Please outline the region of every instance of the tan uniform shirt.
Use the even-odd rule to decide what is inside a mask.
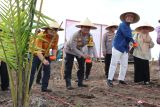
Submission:
[[[102,51],[106,54],[112,54],[112,44],[114,37],[115,33],[110,33],[107,31],[103,36],[102,47]]]
[[[146,60],[150,60],[151,58],[151,48],[155,47],[154,46],[154,44],[149,34],[148,35],[140,34],[139,35],[135,35],[134,38],[137,42],[138,43],[138,47],[134,48],[133,55],[133,56]]]
[[[71,37],[69,41],[68,40],[65,46],[65,52],[79,57],[83,56],[84,54],[82,50],[83,47],[87,44],[88,44],[89,37],[92,35],[90,34],[86,36],[82,35],[81,30],[80,30],[76,32],[75,32],[72,37]]]

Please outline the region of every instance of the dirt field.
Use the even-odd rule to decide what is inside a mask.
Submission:
[[[73,69],[72,82],[74,89],[74,90],[67,91],[65,87],[65,81],[61,79],[61,62],[53,62],[52,65],[52,74],[50,80],[49,86],[53,91],[54,92],[48,94],[40,92],[40,86],[35,84],[32,91],[31,92],[31,102],[30,107],[160,107],[160,71],[158,70],[158,66],[157,62],[150,64],[151,72],[150,70],[151,78],[151,82],[154,84],[148,85],[141,85],[133,83],[133,79],[134,71],[133,64],[129,64],[129,65],[126,77],[126,81],[129,85],[119,85],[117,80],[114,81],[114,87],[110,88],[106,85],[104,73],[104,64],[100,62],[98,63],[93,63],[93,65],[90,77],[88,81],[83,82],[89,86],[86,88],[81,88],[77,87],[77,83],[75,81],[77,77],[76,76],[76,72],[75,68]],[[10,98],[10,92],[4,92],[0,91],[0,107],[12,107],[12,102]],[[117,79],[118,70],[115,75],[115,79]]]

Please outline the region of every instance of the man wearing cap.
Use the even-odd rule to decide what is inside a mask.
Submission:
[[[87,86],[83,84],[84,74],[84,62],[86,58],[90,58],[90,56],[86,54],[83,53],[82,50],[83,47],[88,44],[89,40],[89,37],[92,35],[88,32],[90,32],[90,29],[96,29],[96,28],[91,22],[87,17],[85,20],[80,23],[81,24],[79,24],[75,26],[81,29],[73,34],[73,35],[67,43],[66,42],[65,51],[66,56],[65,59],[65,71],[64,69],[65,76],[64,76],[66,83],[66,88],[70,90],[71,89],[73,89],[71,85],[71,76],[73,64],[74,58],[76,58],[79,66],[78,67],[77,75],[78,79],[78,87],[85,87]]]
[[[122,24],[121,22],[118,28],[114,39],[113,42],[112,55],[111,62],[109,70],[109,73],[107,81],[107,85],[111,87],[112,85],[113,87],[113,82],[112,82],[117,66],[118,61],[120,61],[120,70],[118,80],[119,80],[119,84],[126,84],[126,82],[124,81],[128,65],[128,56],[129,46],[129,42],[131,42],[135,44],[137,43],[135,42],[134,41],[132,37],[132,31],[130,27],[130,23],[131,24],[138,22],[140,18],[139,15],[133,12],[126,12],[120,15],[120,20],[121,18]]]
[[[112,45],[113,39],[115,35],[115,32],[118,27],[118,25],[114,24],[110,25],[106,27],[107,32],[103,35],[102,47],[103,55],[105,58],[105,72],[106,80],[108,78],[108,74],[111,60],[112,52]]]
[[[146,23],[145,23],[141,25],[136,28],[135,31],[139,32],[138,33],[138,34],[134,36],[134,38],[137,42],[139,44],[138,47],[134,48],[133,54],[134,58],[134,82],[138,83],[142,82],[145,86],[146,85],[150,84],[150,76],[149,69],[150,71],[149,65],[149,61],[151,58],[151,48],[155,47],[154,46],[154,44],[151,37],[150,38],[149,32],[151,32],[155,29],[153,27]]]
[[[85,76],[84,79],[87,80],[89,79],[90,72],[92,67],[92,60],[95,60],[96,62],[97,58],[97,53],[94,41],[93,42],[93,38],[94,37],[90,36],[88,44],[83,47],[82,49],[83,53],[90,56],[90,58],[85,59],[85,66],[86,64],[85,69],[85,73],[84,71]]]
[[[50,75],[50,64],[51,60],[49,54],[49,49],[47,48],[50,48],[54,50],[57,50],[57,46],[59,37],[57,33],[58,30],[63,30],[62,28],[58,28],[61,26],[57,23],[58,22],[52,21],[48,26],[41,28],[45,30],[44,31],[39,33],[38,36],[40,37],[36,38],[35,43],[36,48],[37,46],[37,50],[32,53],[34,54],[33,59],[31,72],[30,79],[29,88],[30,90],[33,83],[35,73],[39,66],[42,60],[43,75],[42,80],[42,82],[41,91],[44,92],[49,92],[53,91],[47,88],[48,86]],[[48,46],[53,38],[53,42],[51,43],[51,47]]]

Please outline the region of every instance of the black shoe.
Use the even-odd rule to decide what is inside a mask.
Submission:
[[[43,89],[40,91],[45,92],[52,92],[52,90],[50,89]]]
[[[41,82],[36,82],[36,84],[41,85]]]
[[[2,88],[2,91],[9,91],[9,88]]]
[[[127,83],[121,80],[119,80],[119,84],[127,85]]]
[[[78,87],[88,87],[88,85],[82,84],[78,84]]]
[[[113,87],[113,83],[112,80],[108,80],[108,78],[106,81],[108,86],[111,87]]]
[[[66,86],[67,90],[71,90],[75,89],[71,86],[67,86],[67,88]]]

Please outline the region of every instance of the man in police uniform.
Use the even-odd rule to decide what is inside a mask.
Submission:
[[[73,65],[74,57],[76,58],[79,66],[78,67],[77,75],[78,77],[78,87],[84,87],[88,86],[83,84],[84,74],[84,65],[85,59],[91,57],[88,55],[83,53],[82,49],[87,43],[88,45],[89,39],[89,37],[92,35],[88,32],[90,32],[90,29],[96,29],[96,28],[87,17],[84,21],[80,22],[81,23],[75,26],[81,29],[80,30],[74,33],[72,37],[70,39],[66,44],[65,49],[66,56],[65,59],[65,68],[64,72],[65,74],[65,78],[64,76],[66,83],[66,88],[69,90],[73,89],[71,85],[71,77],[72,69]]]

